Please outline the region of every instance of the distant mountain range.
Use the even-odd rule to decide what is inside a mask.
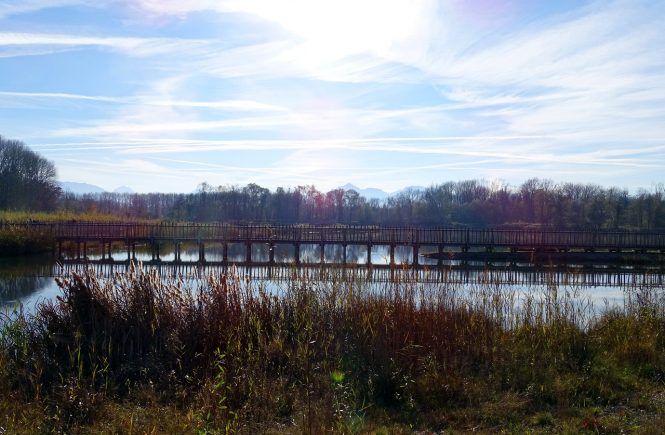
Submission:
[[[426,189],[422,186],[409,186],[395,192],[389,193],[380,189],[376,188],[368,188],[362,189],[352,184],[348,183],[343,186],[339,188],[346,190],[353,190],[359,193],[359,195],[368,199],[376,199],[383,200],[388,198],[392,196],[397,196],[402,193],[408,190],[412,190],[421,191]]]
[[[395,192],[390,193],[378,188],[360,188],[350,183],[347,183],[339,188],[346,190],[353,190],[359,193],[359,195],[367,199],[376,199],[383,200],[392,196],[396,196],[408,190],[422,191],[426,188],[422,186],[409,186]],[[78,194],[95,194],[107,192],[106,190],[101,187],[87,183],[61,181],[59,184],[63,191]],[[113,190],[114,193],[135,193],[129,186],[120,186]]]
[[[98,186],[91,184],[86,183],[72,182],[62,181],[58,183],[63,190],[63,191],[72,193],[77,194],[93,194],[102,193],[106,192],[106,190]],[[113,192],[118,193],[133,193],[132,189],[126,186],[121,186],[113,190]]]
[[[126,186],[120,186],[113,190],[114,193],[134,193],[134,192],[130,187]]]
[[[370,188],[362,189],[352,184],[348,183],[343,186],[339,187],[345,191],[348,190],[352,190],[357,191],[359,195],[368,199],[374,199],[374,198],[382,200],[388,198],[390,194],[380,189],[376,188]]]

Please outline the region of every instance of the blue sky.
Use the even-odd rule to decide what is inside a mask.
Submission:
[[[393,191],[410,185],[429,185],[451,180],[478,179],[515,185],[533,177],[624,187],[633,190],[663,182],[665,150],[665,2],[643,1],[395,0],[21,0],[0,0],[0,135],[21,140],[56,164],[60,180],[93,183],[110,190],[124,184],[138,191],[192,191],[202,181],[215,185],[243,185],[253,182],[269,188],[313,184],[325,191],[347,183]]]

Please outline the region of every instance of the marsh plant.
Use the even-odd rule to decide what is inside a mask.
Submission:
[[[111,431],[193,431],[216,433],[271,431],[317,433],[325,431],[348,433],[386,428],[427,429],[491,427],[520,424],[535,428],[558,423],[557,415],[588,417],[583,410],[632,405],[660,388],[665,378],[665,297],[660,287],[627,288],[624,306],[597,311],[588,300],[550,284],[543,293],[504,291],[500,282],[489,280],[469,290],[450,283],[427,284],[406,271],[391,282],[380,284],[334,270],[312,274],[295,271],[278,292],[239,275],[236,271],[194,279],[180,276],[162,277],[156,271],[132,265],[127,272],[103,279],[88,269],[57,279],[62,293],[55,301],[42,303],[34,316],[14,315],[12,321],[5,321],[0,336],[0,387],[8,399],[29,406],[2,404],[0,426],[10,431],[29,421],[33,430],[71,432],[85,427]],[[147,410],[137,417],[134,404],[145,410],[171,408],[169,419],[156,419]]]

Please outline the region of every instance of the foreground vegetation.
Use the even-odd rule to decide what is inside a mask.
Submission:
[[[658,433],[665,423],[665,299],[661,289],[637,288],[627,291],[625,307],[596,314],[591,304],[551,286],[543,295],[518,295],[500,290],[500,283],[485,284],[464,292],[450,284],[422,284],[405,273],[399,283],[371,284],[353,275],[295,276],[276,294],[233,273],[193,281],[178,277],[167,279],[154,272],[135,268],[104,280],[89,271],[58,280],[63,292],[58,301],[44,303],[33,317],[17,314],[6,316],[0,337],[0,432],[17,433],[314,433],[329,432],[409,433],[413,431],[556,432],[622,432]]]

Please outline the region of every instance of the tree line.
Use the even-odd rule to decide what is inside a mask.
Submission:
[[[59,207],[68,211],[116,214],[131,218],[146,218],[201,222],[254,222],[381,225],[389,226],[464,227],[480,228],[537,226],[560,229],[665,229],[665,186],[660,184],[647,191],[643,189],[631,195],[626,189],[606,188],[594,184],[560,183],[534,178],[516,187],[500,183],[488,183],[481,180],[452,181],[422,189],[408,189],[383,200],[363,198],[354,190],[334,189],[324,193],[311,185],[292,188],[278,188],[273,191],[255,184],[240,186],[212,186],[203,182],[194,194],[159,193],[141,194],[109,193],[78,195],[66,193],[59,198]]]
[[[363,198],[354,190],[334,189],[324,193],[312,185],[277,189],[273,191],[253,183],[245,186],[214,186],[203,182],[194,193],[157,193],[143,194],[107,193],[79,195],[61,191],[56,180],[56,170],[53,163],[30,150],[20,141],[4,139],[0,135],[0,210],[30,210],[51,211],[56,209],[78,213],[103,213],[126,217],[201,222],[248,222],[342,224],[442,227],[470,227],[475,228],[536,226],[560,229],[665,229],[665,186],[661,184],[632,193],[616,187],[607,188],[592,184],[562,183],[533,178],[516,187],[499,182],[490,183],[480,180],[451,181],[421,189],[407,189],[384,200]]]

